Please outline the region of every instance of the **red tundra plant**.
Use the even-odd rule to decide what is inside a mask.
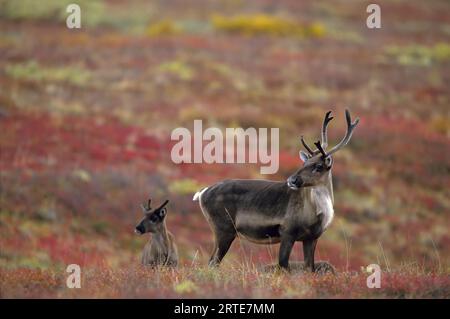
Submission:
[[[359,139],[355,139],[355,146],[356,150],[360,150],[360,156],[372,161],[374,166],[385,171],[389,171],[393,174],[402,178],[407,182],[430,187],[434,189],[439,189],[446,185],[446,175],[445,173],[448,169],[445,150],[448,149],[449,144],[448,139],[445,135],[434,132],[423,121],[399,118],[378,117],[363,117],[361,126],[358,132]]]
[[[75,235],[74,237],[66,238],[56,235],[50,235],[39,238],[37,245],[38,249],[41,249],[47,251],[53,261],[61,263],[65,265],[72,264],[77,264],[80,266],[105,266],[105,254],[96,247],[94,243],[85,241],[87,240],[79,235]]]
[[[0,160],[0,169],[5,170],[30,168],[36,170],[41,170],[46,168],[59,169],[66,169],[72,167],[91,167],[96,169],[132,162],[138,164],[143,170],[150,171],[155,167],[154,163],[160,156],[163,144],[140,128],[122,125],[117,120],[108,118],[101,122],[90,118],[67,116],[61,119],[44,113],[23,114],[17,113],[2,119],[2,128],[6,133],[0,140],[1,155]]]

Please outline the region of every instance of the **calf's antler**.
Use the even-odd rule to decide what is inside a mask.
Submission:
[[[170,200],[166,200],[161,206],[156,209],[156,211],[161,209],[165,206],[166,206],[169,201]]]

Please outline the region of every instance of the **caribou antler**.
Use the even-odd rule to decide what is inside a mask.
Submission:
[[[323,149],[326,149],[328,147],[327,132],[327,127],[329,123],[333,118],[334,117],[330,117],[330,115],[332,111],[328,111],[325,116],[322,127],[321,138],[321,145]]]
[[[310,155],[313,156],[314,154],[314,153],[311,149],[306,143],[304,140],[304,138],[305,137],[301,136],[301,141],[303,145]]]
[[[166,200],[162,205],[155,210],[156,211],[161,209],[165,206],[166,206],[169,201],[170,200]]]
[[[328,111],[325,116],[322,127],[321,134],[321,144],[322,150],[327,148],[328,144],[327,135],[327,127],[329,123],[333,118],[334,117],[330,117],[331,111]],[[303,136],[301,136],[301,141],[306,150],[310,153],[311,157],[319,153],[321,151],[318,149],[312,152],[312,149],[308,146],[304,140]]]
[[[314,143],[316,146],[318,150],[322,155],[325,159],[328,156],[322,147],[321,143],[322,142],[318,141]]]
[[[150,198],[147,203],[147,207],[144,206],[144,204],[141,204],[142,209],[145,211],[150,211],[151,209],[151,198]]]
[[[346,108],[345,113],[347,124],[347,132],[344,138],[335,146],[331,150],[327,152],[325,151],[328,146],[327,129],[329,123],[334,117],[330,116],[332,111],[328,111],[325,116],[322,127],[321,136],[321,141],[314,143],[318,150],[313,151],[306,143],[302,135],[301,137],[301,141],[306,150],[308,151],[311,156],[318,155],[316,154],[320,153],[325,157],[330,155],[334,153],[344,146],[348,143],[352,135],[354,129],[360,121],[358,117],[352,124],[350,113]]]
[[[347,108],[345,111],[346,120],[347,124],[347,130],[346,134],[342,140],[328,152],[328,156],[334,153],[344,146],[348,143],[352,135],[354,129],[357,125],[359,122],[359,118],[356,118],[356,119],[352,124],[350,112]]]

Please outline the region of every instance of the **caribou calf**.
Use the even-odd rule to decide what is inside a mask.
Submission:
[[[154,267],[159,266],[176,266],[178,262],[178,254],[176,244],[175,244],[173,235],[167,230],[165,219],[168,210],[165,207],[169,201],[167,200],[159,207],[153,210],[151,208],[151,199],[149,199],[146,208],[143,204],[141,206],[145,216],[135,229],[135,233],[142,235],[143,234],[148,232],[152,233],[152,239],[145,245],[141,261],[143,265],[146,265]]]
[[[330,224],[334,215],[333,205],[334,201],[331,170],[333,163],[331,155],[340,149],[348,143],[357,124],[359,119],[352,123],[349,111],[346,110],[347,131],[345,137],[333,148],[327,151],[327,125],[332,120],[331,111],[326,113],[321,132],[321,140],[315,143],[317,150],[312,150],[301,137],[301,141],[307,152],[300,151],[300,157],[304,164],[285,181],[280,182],[265,180],[244,180],[240,179],[226,180],[206,188],[196,193],[193,200],[198,201],[201,209],[213,231],[215,239],[215,246],[208,265],[214,266],[220,263],[237,235],[250,241],[261,244],[281,243],[279,252],[278,265],[283,268],[288,268],[290,254],[295,241],[302,241],[305,265],[311,271],[315,271],[314,257],[317,240]]]

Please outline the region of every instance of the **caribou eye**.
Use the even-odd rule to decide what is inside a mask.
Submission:
[[[156,215],[152,215],[150,218],[150,220],[152,223],[156,223],[158,221],[158,217]]]
[[[324,169],[324,166],[321,164],[319,164],[315,166],[315,171],[320,172]]]

